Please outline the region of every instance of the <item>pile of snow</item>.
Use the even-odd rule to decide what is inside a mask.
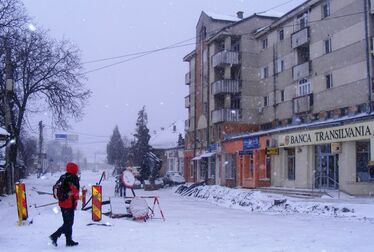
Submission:
[[[197,186],[193,185],[189,187],[185,187],[181,186],[177,188],[176,193],[180,193],[183,196],[194,197],[200,199],[206,200],[217,205],[230,208],[241,209],[252,212],[258,212],[278,214],[305,214],[341,217],[369,218],[374,219],[374,204],[355,204],[347,202],[319,202],[317,199],[309,202],[304,200],[287,197],[283,195],[266,193],[261,192],[248,189],[233,189],[216,185],[210,186],[203,185]]]

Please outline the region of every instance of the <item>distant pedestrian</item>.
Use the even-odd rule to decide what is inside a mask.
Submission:
[[[60,205],[63,221],[63,225],[55,232],[50,236],[53,245],[57,247],[57,239],[63,234],[65,234],[66,240],[66,246],[75,246],[79,243],[72,240],[72,227],[74,223],[74,212],[77,206],[77,202],[79,198],[79,179],[77,175],[78,173],[78,165],[74,163],[69,162],[66,167],[66,173],[62,177],[64,176],[64,185],[66,185],[67,194],[66,199],[62,200],[59,199],[59,207]]]

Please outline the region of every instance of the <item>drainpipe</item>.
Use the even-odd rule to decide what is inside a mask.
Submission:
[[[364,7],[365,25],[365,29],[366,49],[366,58],[368,86],[368,104],[369,106],[368,113],[369,115],[372,111],[372,88],[371,69],[371,58],[369,46],[369,31],[368,8],[368,1],[366,0],[364,0]]]

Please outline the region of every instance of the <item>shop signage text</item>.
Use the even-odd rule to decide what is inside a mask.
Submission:
[[[260,147],[259,141],[259,137],[257,136],[253,136],[255,137],[248,137],[243,139],[243,150],[245,150],[256,149]]]
[[[279,136],[279,141],[280,145],[285,147],[290,146],[296,146],[309,145],[324,144],[336,142],[352,141],[371,138],[374,134],[374,122],[365,122],[367,123],[352,124],[336,127],[327,128],[309,131],[299,132],[288,134],[283,135]]]

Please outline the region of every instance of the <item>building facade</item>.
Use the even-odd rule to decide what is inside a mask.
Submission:
[[[186,150],[196,162],[186,162],[185,166],[195,167],[197,171],[202,170],[199,164],[212,175],[212,183],[234,186],[253,187],[272,185],[276,186],[305,188],[324,187],[340,189],[355,194],[364,194],[374,191],[369,168],[367,161],[371,160],[370,149],[370,137],[346,142],[338,141],[323,141],[317,144],[290,146],[280,146],[280,139],[294,130],[297,135],[316,127],[332,127],[330,123],[338,121],[340,125],[355,125],[354,121],[365,120],[369,123],[373,105],[372,98],[373,47],[372,38],[374,34],[373,22],[372,1],[342,0],[309,0],[279,18],[258,16],[253,16],[228,24],[204,42],[208,51],[202,53],[198,48],[184,59],[190,62],[190,76],[194,76],[195,80],[190,82],[189,100],[194,102],[189,108],[189,116],[187,134],[190,144]],[[235,180],[230,180],[226,174],[231,172],[225,166],[235,160],[234,170]],[[206,17],[203,12],[196,29],[202,29]],[[209,56],[204,60],[209,63],[207,70],[200,63],[204,53]],[[337,146],[341,146],[341,153],[335,153],[330,157],[331,151]],[[203,107],[208,106],[204,120],[201,118]],[[238,51],[238,59],[231,51]],[[198,181],[198,174],[194,174],[193,179]],[[196,81],[198,77],[207,83]],[[325,169],[332,171],[326,175]],[[366,183],[359,186],[351,184]],[[203,102],[206,95],[207,105]]]

